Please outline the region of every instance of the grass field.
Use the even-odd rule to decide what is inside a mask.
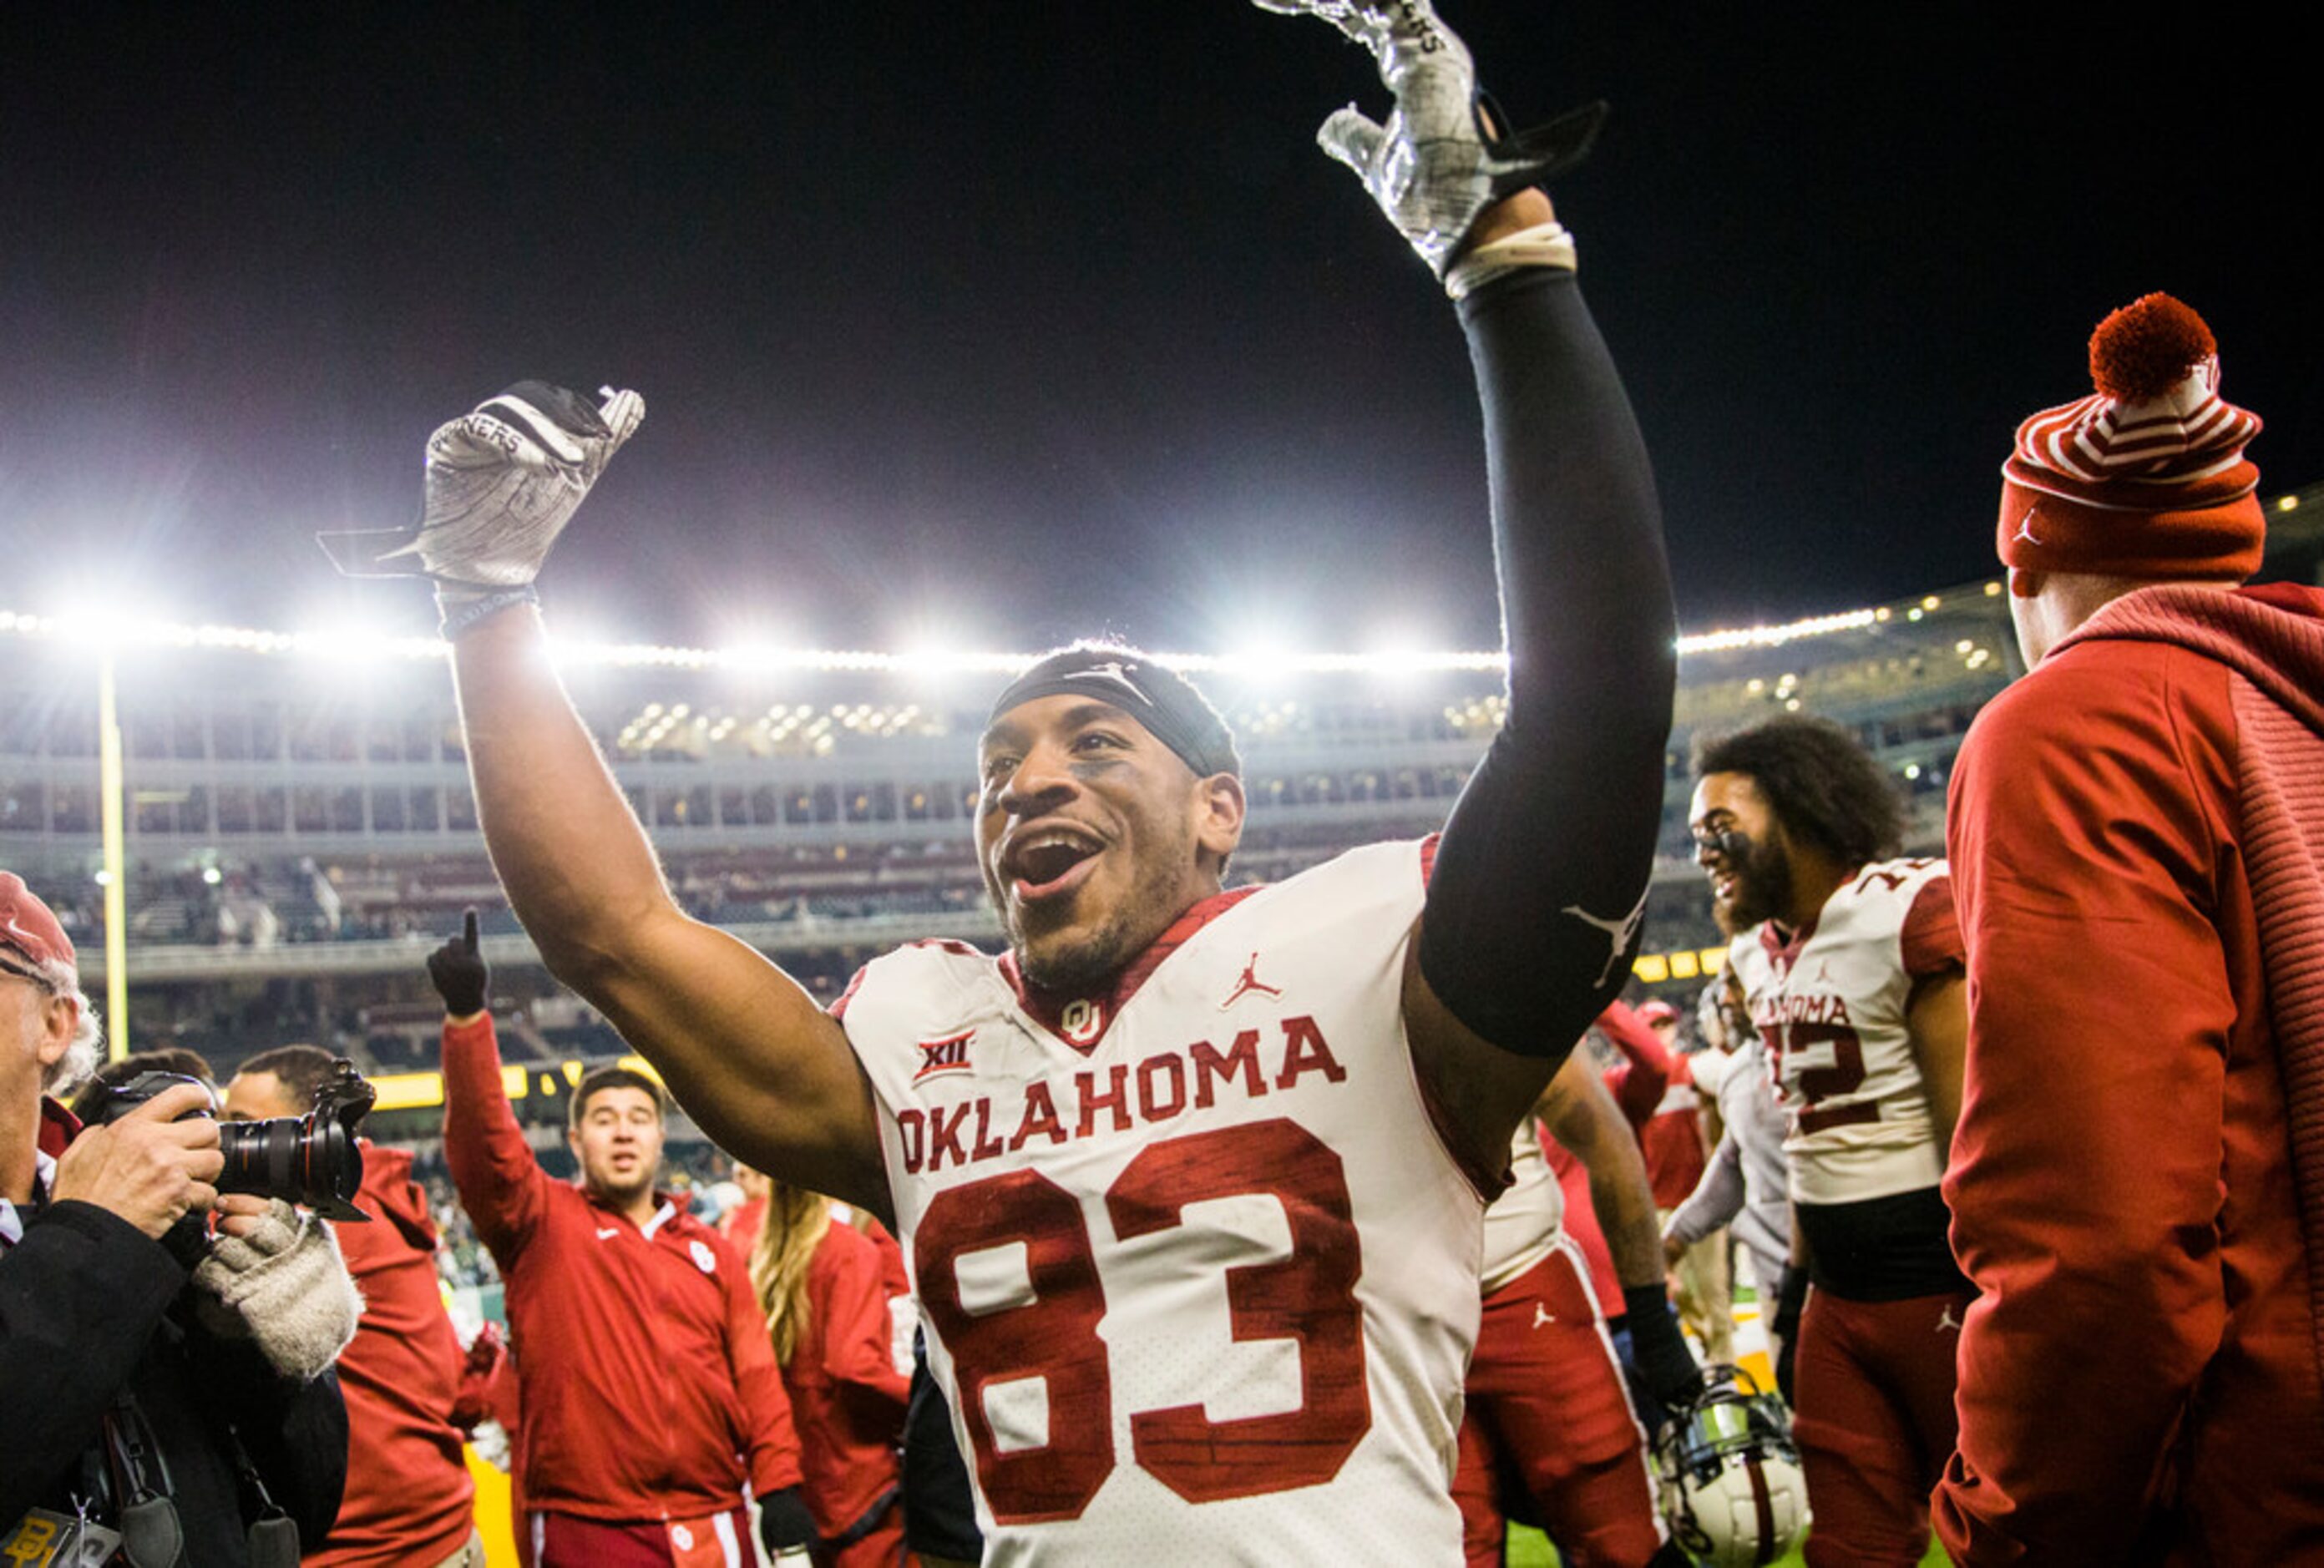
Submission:
[[[1512,1526],[1509,1533],[1507,1560],[1509,1568],[1553,1568],[1559,1561],[1558,1554],[1540,1532],[1522,1526]],[[1934,1541],[1922,1561],[1922,1568],[1947,1568],[1947,1557]],[[1774,1568],[1796,1568],[1804,1562],[1800,1553],[1794,1552],[1775,1561]]]
[[[1766,1340],[1760,1322],[1757,1295],[1745,1278],[1738,1278],[1734,1293],[1736,1328],[1734,1359],[1764,1388],[1773,1388],[1773,1370],[1766,1354]],[[1507,1557],[1508,1568],[1554,1568],[1559,1562],[1558,1554],[1540,1532],[1519,1525],[1510,1526]],[[1922,1562],[1922,1568],[1947,1568],[1948,1559],[1933,1539]],[[1775,1561],[1774,1568],[1803,1568],[1803,1555],[1796,1551]]]

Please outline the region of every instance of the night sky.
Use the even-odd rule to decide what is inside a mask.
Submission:
[[[1339,103],[1386,109],[1368,58],[1326,26],[1224,0],[622,6],[100,5],[0,7],[0,609],[92,599],[284,628],[349,614],[428,624],[418,588],[336,582],[310,534],[409,521],[427,431],[520,376],[637,386],[650,413],[550,566],[543,591],[567,630],[694,641],[1033,647],[1100,630],[1178,649],[1489,643],[1495,636],[1478,426],[1462,339],[1435,284],[1311,134]],[[1688,629],[1849,607],[1985,574],[2001,462],[2017,419],[2086,392],[2085,336],[2109,308],[2164,287],[2201,309],[2221,337],[2227,394],[2269,421],[2255,451],[2268,494],[2324,478],[2324,347],[2316,287],[2319,136],[2297,89],[2311,51],[2234,10],[1445,3],[1493,91],[1526,123],[1598,96],[1616,109],[1598,156],[1554,193],[1582,248],[1584,284],[1637,402],[1666,499],[1682,620]]]

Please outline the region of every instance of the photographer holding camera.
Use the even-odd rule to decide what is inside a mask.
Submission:
[[[327,1228],[281,1202],[217,1190],[225,1162],[208,1091],[189,1079],[131,1097],[106,1124],[84,1128],[47,1093],[92,1065],[98,1026],[78,983],[74,950],[52,913],[14,873],[0,872],[0,1560],[13,1563],[248,1564],[286,1568],[329,1530],[347,1468],[346,1412],[330,1364],[352,1332],[359,1304]],[[200,1228],[204,1213],[218,1220],[214,1243]]]

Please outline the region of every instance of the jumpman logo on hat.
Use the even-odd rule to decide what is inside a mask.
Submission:
[[[2045,542],[2033,532],[2031,524],[2038,511],[2038,503],[2031,506],[2021,520],[2016,532],[2013,537],[2013,542],[2020,540],[2039,546]]]

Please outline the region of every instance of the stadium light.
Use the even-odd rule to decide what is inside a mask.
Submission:
[[[449,648],[437,636],[399,636],[359,626],[295,632],[173,622],[129,611],[79,608],[53,616],[0,610],[0,635],[104,650],[135,648],[228,651],[344,662],[441,661]],[[550,649],[561,667],[628,669],[730,670],[743,673],[869,673],[925,678],[1018,674],[1038,660],[1038,653],[917,646],[898,651],[800,649],[752,641],[718,649],[552,636]],[[1507,658],[1499,650],[1431,650],[1406,645],[1360,652],[1295,652],[1279,646],[1258,646],[1217,654],[1157,652],[1155,662],[1183,674],[1217,676],[1250,684],[1309,675],[1359,675],[1398,678],[1437,673],[1480,673],[1504,670]],[[1895,612],[1884,605],[1775,624],[1760,624],[1682,635],[1675,645],[1680,656],[1769,648],[1886,623]],[[1909,602],[1905,618],[1916,621],[1939,599],[1931,595]]]

